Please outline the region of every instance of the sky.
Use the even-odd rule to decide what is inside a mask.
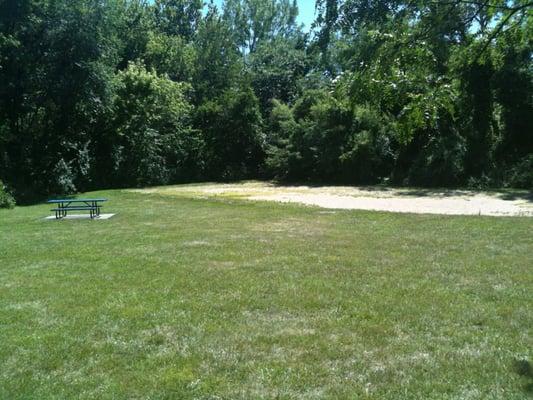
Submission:
[[[304,24],[305,27],[304,30],[307,31],[309,30],[311,25],[314,20],[315,4],[315,0],[297,0],[299,11],[298,22]],[[223,2],[223,0],[214,0],[214,3],[219,7]]]
[[[305,30],[309,30],[311,25],[315,18],[315,0],[297,0],[299,11],[299,15],[298,20],[305,25]]]

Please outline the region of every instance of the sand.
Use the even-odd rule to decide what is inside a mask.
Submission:
[[[455,215],[521,216],[533,216],[533,196],[532,192],[512,190],[484,192],[466,190],[393,188],[377,186],[365,187],[335,186],[286,186],[260,182],[245,182],[234,184],[204,184],[171,186],[136,190],[137,192],[156,193],[192,197],[213,197],[236,198],[260,201],[271,201],[285,203],[296,203],[330,209],[343,209],[366,210],[412,213]]]

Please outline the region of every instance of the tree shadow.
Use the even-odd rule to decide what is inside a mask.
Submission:
[[[430,196],[433,197],[452,197],[471,196],[479,194],[483,194],[507,201],[521,200],[533,203],[533,192],[525,190],[505,189],[498,190],[498,189],[479,190],[469,189],[461,189],[441,188],[437,189],[423,188],[414,188],[412,189],[404,188],[404,190],[400,190],[396,193],[401,196],[424,197]]]
[[[360,191],[372,193],[382,192],[380,193],[393,192],[396,196],[413,197],[452,197],[473,196],[479,194],[484,194],[489,196],[493,196],[499,199],[508,201],[521,200],[533,203],[533,191],[514,189],[493,189],[481,190],[462,188],[435,188],[413,187],[398,186],[387,184],[367,185],[360,186],[340,183],[318,182],[296,182],[274,181],[273,186],[281,188],[294,188],[303,186],[313,188],[318,188],[326,186],[331,187],[352,187]]]
[[[523,386],[524,391],[529,394],[533,392],[533,368],[531,364],[528,360],[524,359],[515,359],[513,362],[513,369],[515,373],[516,373],[525,379],[525,382]]]
[[[375,192],[384,192],[391,191],[397,189],[397,187],[390,185],[361,185],[361,186],[343,183],[333,182],[319,182],[297,181],[271,181],[272,185],[276,187],[283,188],[295,188],[304,186],[307,187],[312,188],[331,187],[336,188],[348,187],[355,188],[362,191]]]
[[[498,198],[499,197],[504,200],[524,200],[529,202],[533,202],[533,192],[531,191],[530,191],[507,190],[503,192],[498,194]]]
[[[447,197],[468,196],[476,193],[474,191],[459,189],[433,189],[417,188],[409,189],[405,188],[400,190],[396,193],[400,196],[413,197]]]
[[[49,200],[58,199],[65,199],[63,200],[76,199],[80,194],[75,194],[73,195],[60,195],[52,196],[54,195],[46,196],[42,195],[37,197],[27,198],[17,201],[17,207],[24,207],[28,206],[41,205],[45,203]]]

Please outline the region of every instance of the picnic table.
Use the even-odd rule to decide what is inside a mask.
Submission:
[[[102,203],[108,200],[104,198],[90,198],[88,199],[56,199],[48,200],[48,204],[56,204],[57,206],[51,210],[55,212],[56,219],[60,219],[67,216],[69,211],[90,211],[90,219],[100,216],[101,203]]]

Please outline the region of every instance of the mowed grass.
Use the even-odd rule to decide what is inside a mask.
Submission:
[[[204,200],[113,191],[84,194],[110,198],[104,209],[118,214],[107,221],[43,221],[50,208],[47,204],[0,211],[0,399],[11,399],[425,399],[523,399],[533,394],[533,218],[458,217],[327,210],[300,206],[221,200]]]

